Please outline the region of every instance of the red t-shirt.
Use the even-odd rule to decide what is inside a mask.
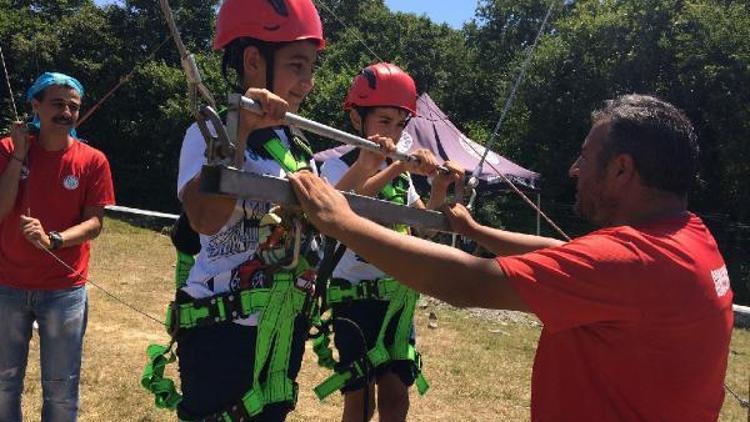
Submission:
[[[114,192],[109,164],[103,153],[79,141],[74,142],[65,150],[49,152],[37,145],[36,139],[32,135],[28,159],[28,171],[23,170],[15,204],[11,212],[0,221],[0,284],[26,289],[60,289],[81,285],[86,282],[82,277],[87,277],[90,245],[86,242],[78,246],[66,247],[53,252],[80,274],[73,273],[25,239],[19,228],[21,215],[30,210],[32,217],[39,219],[45,231],[63,231],[81,222],[83,208],[87,206],[103,206],[114,204]],[[0,139],[0,173],[5,170],[13,148],[10,138]]]
[[[625,226],[603,229],[560,246],[518,256],[498,258],[498,262],[518,294],[544,324],[533,367],[531,411],[533,421],[716,421],[724,398],[723,386],[733,320],[731,291],[724,261],[711,234],[698,217],[692,214],[640,227]]]

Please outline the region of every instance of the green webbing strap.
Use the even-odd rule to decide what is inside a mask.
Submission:
[[[311,336],[313,344],[313,350],[318,358],[318,364],[323,367],[330,369],[334,369],[336,364],[330,344],[330,340],[329,336],[330,332],[329,328],[331,323],[329,319],[323,320],[320,315],[320,308],[316,306],[313,312],[312,327],[316,327],[317,333]]]
[[[291,151],[285,147],[279,138],[272,138],[263,145],[264,148],[285,171],[293,173],[302,168],[308,167],[308,163],[303,160],[299,160],[295,158]]]
[[[328,335],[322,333],[313,339],[313,350],[318,358],[318,365],[330,369],[335,369],[336,362],[333,356],[333,352],[330,346],[330,339]]]
[[[387,349],[391,360],[409,360],[415,363],[417,375],[415,381],[419,395],[424,395],[430,387],[422,372],[422,365],[421,356],[409,341],[409,337],[413,322],[413,318],[419,296],[417,292],[399,283],[399,293],[403,292],[403,306],[401,311],[401,315],[398,321],[393,344]],[[385,326],[382,326],[380,334],[384,336],[385,332]],[[382,342],[377,344],[383,344]]]
[[[180,304],[170,303],[165,324],[170,335],[174,335],[177,331],[217,323],[225,322],[230,319],[242,318],[263,309],[268,302],[269,293],[270,289],[253,289],[215,297],[208,300],[202,299]],[[166,365],[174,362],[176,358],[171,343],[167,346],[153,344],[148,346],[147,352],[148,358],[141,379],[141,384],[155,396],[156,407],[174,410],[182,398],[176,390],[174,381],[163,376]],[[235,297],[239,297],[242,311],[232,316],[233,311],[227,304],[233,303]],[[304,301],[304,293],[298,292],[293,301],[294,306],[301,308]]]
[[[252,391],[244,396],[242,401],[249,412],[260,413],[267,402],[296,401],[296,385],[286,377],[295,315],[303,310],[306,294],[294,286],[293,274],[289,272],[279,272],[274,275],[274,285],[269,289],[252,289],[195,301],[181,304],[170,304],[167,320],[168,330],[174,330],[173,321],[179,321],[179,329],[188,329],[245,317],[252,313],[263,311],[263,315],[282,317],[283,327],[269,337],[267,321],[265,330],[261,330],[263,316],[259,325],[256,348],[265,347],[267,353],[271,344],[275,344],[268,380],[265,384],[270,387],[266,394],[262,390]],[[169,346],[151,345],[147,348],[148,360],[141,379],[141,384],[154,394],[157,407],[174,410],[182,398],[177,392],[173,381],[164,377],[164,368],[176,359],[171,342]],[[226,411],[216,415],[222,420],[233,421],[232,416]],[[233,311],[231,304],[241,305],[242,312]],[[302,259],[300,268],[306,268],[308,264]],[[271,300],[276,289],[276,302]],[[231,312],[238,312],[236,318]],[[284,374],[283,380],[279,374]],[[258,362],[256,357],[256,371]]]
[[[303,310],[307,295],[295,287],[296,276],[309,266],[303,258],[294,272],[280,271],[274,274],[273,284],[268,295],[268,300],[259,320],[257,330],[253,376],[253,386],[238,403],[224,411],[214,415],[210,419],[237,421],[256,416],[262,412],[266,404],[282,402],[297,403],[298,388],[295,382],[288,377],[289,360],[293,338],[295,317]],[[262,380],[261,376],[267,367],[266,378]]]
[[[195,262],[195,260],[192,255],[181,252],[178,249],[177,254],[177,258],[175,268],[175,286],[177,290],[178,290],[186,285],[189,274]]]
[[[317,386],[314,389],[315,394],[321,401],[346,385],[352,380],[366,376],[365,375],[365,365],[367,365],[363,358],[352,363],[349,367],[342,371],[337,371]]]
[[[413,323],[413,317],[419,294],[404,285],[398,290],[403,291],[402,307],[401,308],[402,316],[397,323],[396,333],[393,344],[389,349],[389,354],[393,360],[404,360],[414,356],[409,356],[409,346],[410,344],[408,340]],[[381,327],[381,334],[384,338],[386,327]]]
[[[172,349],[172,342],[168,346],[154,345],[156,344],[149,345],[147,351],[148,357],[148,361],[144,369],[141,379],[141,385],[155,395],[155,403],[158,408],[164,408],[174,410],[182,399],[181,395],[177,392],[173,381],[164,377],[165,366],[177,360]]]
[[[382,189],[379,195],[379,197],[385,200],[402,205],[408,205],[409,175],[408,173],[402,173],[391,183],[386,184]],[[409,234],[409,226],[404,224],[394,224],[393,229],[400,233]]]
[[[421,354],[417,352],[413,345],[409,344],[409,360],[413,361],[416,367],[417,375],[415,380],[415,384],[420,395],[424,395],[430,388],[429,384],[423,374],[422,369],[422,365]]]
[[[231,321],[247,317],[252,314],[263,310],[267,303],[270,289],[256,288],[237,292],[231,292],[203,299],[199,299],[189,302],[177,304],[173,302],[169,304],[167,315],[167,329],[170,333],[178,329],[190,329],[200,326],[204,326]]]
[[[382,188],[379,196],[384,200],[402,205],[407,205],[408,185],[408,173],[404,173],[399,175],[394,183],[388,183]]]
[[[387,286],[394,286],[389,295],[389,304],[374,347],[369,350],[365,357],[338,371],[318,385],[314,390],[317,396],[321,400],[340,389],[352,380],[364,376],[366,364],[374,368],[393,360],[409,360],[414,362],[417,372],[415,384],[420,395],[424,395],[430,387],[421,371],[422,365],[421,357],[409,341],[410,332],[413,321],[413,316],[419,294],[392,279],[383,279],[379,281]],[[394,342],[391,347],[387,348],[384,341],[386,332],[391,320],[400,310],[401,312],[394,335]],[[341,296],[353,296],[344,294]]]
[[[359,300],[373,299],[378,300],[389,300],[390,296],[395,292],[400,284],[392,279],[382,279],[380,280],[363,280],[355,284],[349,282],[344,280],[336,284],[332,284],[327,288],[326,299],[329,304],[335,304]]]

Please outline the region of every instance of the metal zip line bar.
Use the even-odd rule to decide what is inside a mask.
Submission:
[[[379,145],[366,139],[300,116],[292,113],[287,112],[283,118],[284,122],[288,124],[323,137],[360,148],[375,152],[382,152]],[[229,99],[230,104],[235,104],[239,103],[239,107],[260,115],[264,114],[260,104],[249,98],[236,94],[232,94]],[[396,151],[387,157],[397,160],[409,162],[419,161],[415,156],[410,155]],[[438,171],[448,174],[449,170],[444,166],[439,166]]]

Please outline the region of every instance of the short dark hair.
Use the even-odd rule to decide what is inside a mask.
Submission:
[[[635,167],[646,186],[681,195],[686,195],[692,187],[695,181],[697,172],[699,148],[693,126],[685,114],[674,106],[653,96],[630,94],[606,101],[604,107],[592,113],[592,123],[607,122],[609,126],[608,133],[603,143],[599,158],[600,165],[605,167],[616,154],[629,154],[633,159]]]
[[[272,75],[273,58],[275,50],[278,46],[268,42],[248,37],[242,37],[234,40],[225,47],[222,59],[222,74],[224,78],[233,90],[239,93],[244,93],[244,84],[243,80],[244,74],[244,52],[247,47],[254,46],[258,49],[261,55],[266,61],[268,65],[267,76]],[[235,74],[235,81],[230,80],[228,69],[234,70]]]

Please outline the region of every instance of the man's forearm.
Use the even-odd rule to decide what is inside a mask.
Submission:
[[[100,234],[102,227],[102,221],[97,217],[92,217],[59,233],[63,239],[63,244],[59,247],[63,248],[78,245],[95,238]]]
[[[527,308],[505,278],[501,269],[494,261],[475,257],[453,248],[400,234],[358,216],[354,216],[341,223],[332,235],[370,263],[401,282],[417,290],[458,306],[470,306],[522,310]]]
[[[565,243],[561,240],[539,236],[512,232],[479,225],[472,232],[466,235],[476,241],[483,247],[495,254],[501,256],[505,256],[522,254],[545,248],[559,246]]]

